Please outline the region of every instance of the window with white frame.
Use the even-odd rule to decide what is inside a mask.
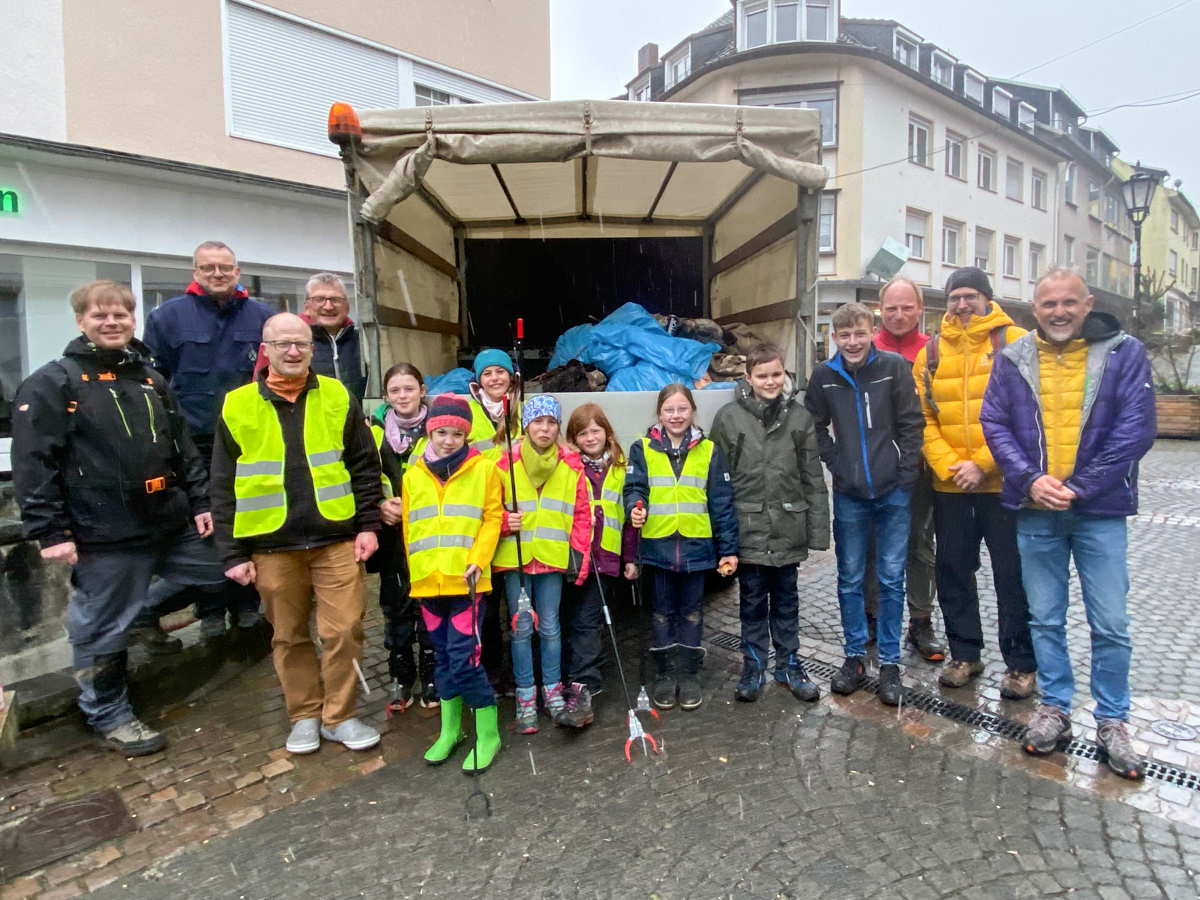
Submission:
[[[751,49],[769,44],[798,41],[817,41],[830,42],[836,40],[835,16],[835,0],[739,0],[738,13],[737,45],[739,50]]]
[[[905,241],[910,253],[910,258],[920,260],[927,260],[928,226],[929,219],[928,214],[917,210],[908,209],[906,213],[905,228]]]
[[[685,80],[690,74],[690,44],[680,53],[665,60],[665,87],[669,88]]]
[[[1120,221],[1120,200],[1116,194],[1110,192],[1105,195],[1105,220],[1110,226],[1119,227]]]
[[[979,74],[972,71],[966,71],[964,74],[964,95],[970,100],[981,106],[983,105],[985,93],[985,81]]]
[[[836,218],[837,194],[833,192],[823,192],[820,198],[819,219],[819,251],[823,253],[831,253],[836,251]]]
[[[769,39],[769,0],[757,0],[757,2],[747,2],[742,5],[742,19],[743,49],[750,49],[766,45]]]
[[[1068,235],[1064,235],[1063,256],[1063,262],[1064,266],[1070,267],[1075,265],[1075,237]]]
[[[821,41],[826,42],[837,39],[830,36],[832,19],[831,14],[832,0],[806,0],[805,6],[806,10],[804,39],[808,41]]]
[[[629,99],[635,101],[647,101],[651,99],[651,80],[649,75],[647,75],[631,86],[629,92]]]
[[[1020,255],[1021,251],[1020,240],[1016,238],[1006,236],[1004,243],[1003,262],[1003,274],[1008,277],[1020,277]]]
[[[832,89],[789,91],[785,92],[749,95],[740,97],[740,105],[816,109],[820,114],[822,143],[826,147],[832,147],[837,145],[837,128],[838,94],[836,88]]]
[[[1175,233],[1179,232],[1180,217],[1177,210],[1172,210],[1170,216],[1170,223],[1171,231]]]
[[[449,93],[442,91],[423,85],[414,85],[415,97],[415,106],[420,107],[443,106],[451,105],[453,97]]]
[[[948,88],[953,88],[953,60],[940,54],[935,51],[932,57],[932,76],[934,81]]]
[[[1006,159],[1006,195],[1008,199],[1023,202],[1024,167],[1022,163],[1010,157]]]
[[[1034,106],[1025,102],[1018,103],[1018,127],[1031,134],[1035,133],[1036,110]]]
[[[1043,262],[1045,258],[1045,249],[1042,245],[1030,243],[1029,252],[1029,264],[1027,276],[1030,281],[1035,281],[1042,275]]]
[[[910,116],[908,131],[908,160],[924,167],[931,167],[931,143],[932,123],[917,116]]]
[[[1177,276],[1178,264],[1178,253],[1174,250],[1169,251],[1168,273],[1173,277]]]
[[[996,191],[996,168],[997,160],[995,151],[981,146],[978,153],[977,183],[980,188],[994,192]]]
[[[916,71],[919,67],[919,48],[916,43],[904,37],[897,33],[895,37],[894,54],[895,58],[904,65]]]
[[[993,258],[994,233],[988,230],[977,227],[975,231],[975,242],[974,265],[989,274],[993,272],[992,262]]]
[[[1031,191],[1031,204],[1035,209],[1046,210],[1046,190],[1047,178],[1046,173],[1036,170],[1032,170]]]
[[[954,178],[965,181],[967,177],[965,157],[966,147],[966,137],[947,130],[945,140],[945,174]]]
[[[944,219],[942,230],[942,251],[941,258],[943,263],[954,266],[959,266],[962,242],[963,224],[949,219]]]
[[[1076,164],[1072,162],[1067,164],[1064,182],[1064,197],[1066,202],[1075,206],[1076,198]]]
[[[800,39],[800,3],[796,0],[775,0],[774,7],[775,28],[774,41],[778,43],[783,42],[796,41]]]
[[[997,115],[1007,120],[1011,118],[1011,113],[1012,95],[998,87],[993,89],[992,94],[992,112]]]

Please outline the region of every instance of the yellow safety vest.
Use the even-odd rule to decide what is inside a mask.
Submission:
[[[422,435],[414,443],[407,458],[401,462],[401,469],[402,475],[423,455],[428,439],[426,435]],[[382,467],[382,453],[381,449],[385,434],[385,428],[374,419],[370,425]],[[395,494],[390,480],[386,473],[381,474],[384,499],[392,498]]]
[[[486,458],[498,463],[506,450],[502,427],[491,421],[482,405],[473,398],[468,401],[472,412],[472,427],[467,439],[468,444]],[[520,439],[521,433],[515,430],[511,437],[514,444]],[[499,429],[501,437],[499,444],[494,439]],[[520,420],[520,403],[515,416]]]
[[[642,438],[649,485],[648,517],[641,534],[647,538],[665,538],[677,533],[689,538],[711,538],[713,533],[707,505],[707,479],[714,446],[711,440],[703,439],[687,453],[680,477],[676,479],[669,459],[664,452],[651,448],[650,438]]]
[[[577,484],[580,473],[561,460],[538,494],[519,460],[519,450],[518,459],[513,463],[517,490],[517,507],[523,515],[521,535],[522,562],[538,561],[549,567],[565,570],[569,565],[570,535],[573,522]],[[502,568],[517,568],[518,560],[515,534],[500,538],[493,564]],[[506,509],[512,510],[511,481],[509,473],[501,471]]]
[[[281,424],[273,404],[261,395],[259,385],[255,382],[231,391],[224,400],[222,418],[242,452],[236,461],[234,537],[241,538],[268,534],[281,529],[287,517],[287,500],[284,482],[285,448]],[[339,381],[317,375],[318,385],[305,394],[304,449],[320,514],[331,521],[346,521],[356,513],[350,475],[342,460],[344,448],[343,438],[349,407],[349,394]]]
[[[468,556],[482,523],[487,484],[488,468],[493,465],[480,457],[467,459],[439,490],[439,482],[422,461],[406,469],[402,488],[407,494],[407,550],[411,580],[414,584],[439,571],[448,578],[461,578],[466,570]],[[490,579],[490,564],[482,567],[480,581]]]
[[[593,505],[599,505],[603,511],[603,527],[601,535],[601,548],[620,556],[625,513],[622,499],[625,479],[625,468],[612,462],[601,486],[600,496],[596,497],[592,483],[589,478],[589,488],[592,492]]]

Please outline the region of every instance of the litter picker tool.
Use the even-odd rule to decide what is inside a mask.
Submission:
[[[523,569],[523,552],[521,538],[521,529],[517,529],[515,534],[518,563],[519,593],[516,612],[512,618],[512,630],[516,631],[516,624],[520,616],[527,615],[532,617],[534,630],[538,628],[538,618],[527,591]],[[509,411],[509,398],[506,394],[504,401],[505,436],[509,460],[509,469],[512,504],[511,512],[515,513],[519,511],[515,474],[516,461],[513,457],[513,452]],[[518,329],[523,331],[522,320],[518,319]]]
[[[474,734],[471,753],[473,762],[472,775],[472,789],[465,801],[465,818],[469,820],[471,816],[471,802],[477,797],[483,797],[485,817],[491,817],[492,813],[490,796],[481,788],[478,754],[478,737],[479,733],[478,708],[473,708],[474,724]],[[472,629],[476,645],[473,659],[476,669],[481,665],[482,645],[479,628],[477,583],[478,575],[472,575],[469,581],[472,601]]]

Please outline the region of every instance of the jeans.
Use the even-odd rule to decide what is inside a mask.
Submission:
[[[73,589],[65,622],[73,653],[73,672],[81,692],[78,702],[92,727],[103,734],[131,721],[135,717],[128,698],[125,670],[126,654],[125,632],[147,604],[151,579],[156,574],[165,581],[190,586],[205,586],[226,581],[220,565],[208,551],[212,542],[201,540],[193,529],[151,545],[78,547],[78,561],[72,572]]]
[[[904,605],[905,571],[911,520],[910,492],[908,488],[897,487],[881,497],[868,499],[835,492],[833,525],[838,571],[838,594],[846,657],[864,656],[868,634],[863,585],[870,534],[874,528],[876,565],[880,586],[879,613],[876,622],[880,664],[898,664]]]
[[[932,613],[936,596],[935,553],[935,536],[932,471],[924,465],[911,494],[911,521],[906,568],[906,593],[910,619],[929,618]],[[868,618],[878,618],[879,584],[874,561],[874,533],[868,550],[864,582],[864,594]]]
[[[1017,531],[1024,585],[1028,596],[1033,646],[1038,664],[1038,682],[1043,702],[1069,713],[1075,686],[1067,645],[1066,620],[1070,560],[1073,556],[1081,584],[1084,607],[1091,634],[1091,691],[1097,702],[1094,718],[1127,720],[1130,704],[1128,677],[1131,655],[1126,602],[1129,585],[1127,565],[1127,525],[1126,518],[1032,509],[1017,512]]]
[[[956,661],[977,662],[984,644],[975,574],[980,566],[980,542],[985,541],[990,554],[997,601],[999,648],[1007,668],[1019,672],[1033,672],[1037,667],[1029,627],[1029,609],[1021,574],[1021,557],[1017,546],[1016,513],[1002,507],[999,493],[957,493],[937,491],[933,500],[937,532],[937,575],[938,595],[952,657]]]
[[[442,701],[461,697],[468,707],[477,709],[496,705],[496,699],[481,660],[481,640],[480,629],[487,600],[484,594],[473,603],[471,596],[434,597],[421,599],[421,609],[427,631],[434,648],[436,660],[435,684]]]
[[[652,580],[652,615],[653,647],[659,649],[679,645],[694,648],[700,648],[702,635],[704,587],[706,572],[676,572],[647,564],[645,568]]]
[[[563,648],[564,666],[568,682],[582,684],[593,694],[599,692],[603,686],[601,667],[604,661],[603,638],[604,620],[601,587],[609,603],[621,588],[617,578],[599,573],[593,570],[584,585],[578,586],[568,584],[564,586],[563,617],[567,629]]]
[[[562,572],[523,575],[527,590],[532,596],[533,606],[538,618],[537,631],[539,636],[543,687],[561,682],[561,629],[559,617],[563,579]],[[518,615],[511,642],[511,650],[513,661],[514,679],[518,688],[531,688],[535,686],[532,649],[533,625],[532,617]],[[514,598],[519,598],[521,588],[517,571],[506,571],[504,577],[511,611],[516,614],[517,604]]]
[[[776,670],[782,670],[798,649],[798,568],[796,564],[777,566],[745,564],[738,569],[740,599],[741,651],[745,659],[761,670],[766,668],[768,656],[768,638],[773,642],[776,654]]]

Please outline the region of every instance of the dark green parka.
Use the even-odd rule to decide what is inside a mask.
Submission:
[[[764,425],[765,404],[756,399],[747,380],[739,381],[734,390],[735,400],[718,410],[709,436],[724,453],[731,474],[739,528],[739,562],[780,567],[806,560],[809,549],[826,550],[830,545],[830,512],[813,423],[800,398],[792,390],[790,382],[785,386],[774,421],[769,427]]]

